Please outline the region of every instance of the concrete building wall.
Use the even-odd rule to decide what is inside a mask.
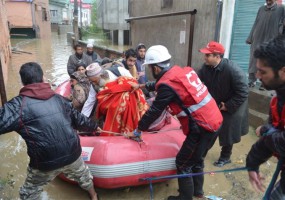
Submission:
[[[62,24],[63,22],[63,8],[60,6],[49,4],[50,14],[50,19],[51,23]]]
[[[126,41],[124,41],[124,31],[129,30],[129,25],[125,20],[125,19],[130,17],[129,16],[128,10],[129,6],[128,4],[129,0],[116,0],[118,1],[110,0],[98,0],[97,3],[97,25],[108,33],[114,44],[122,45],[126,44]]]
[[[91,24],[91,9],[89,8],[82,8],[82,25],[85,26],[90,26]],[[80,25],[81,21],[80,23],[81,14],[80,9],[79,7],[78,14],[78,24],[80,27],[81,23]]]
[[[34,1],[35,9],[35,18],[37,37],[40,38],[46,38],[51,36],[51,29],[49,11],[49,5],[48,0],[36,0]]]
[[[11,28],[31,28],[35,30],[36,32],[36,36],[39,38],[43,38],[50,37],[51,33],[50,20],[49,9],[48,0],[35,0],[31,3],[27,2],[18,2],[6,1],[7,8],[8,20],[10,23]]]
[[[195,16],[194,37],[192,56],[192,67],[197,68],[203,63],[203,55],[197,51],[206,45],[209,41],[214,39],[217,8],[217,0],[164,0],[157,1],[149,0],[130,0],[129,11],[130,9],[130,17],[137,17],[151,15],[192,10],[196,9],[197,13]],[[136,46],[137,44],[142,42],[148,47],[159,44],[164,45],[168,48],[172,57],[172,62],[182,66],[187,66],[188,56],[189,37],[190,27],[190,14],[184,15],[165,17],[132,21],[130,25],[131,27],[131,38],[132,46]],[[172,2],[172,5],[167,4],[167,2]]]
[[[4,82],[7,83],[8,73],[8,67],[11,55],[11,48],[9,31],[8,27],[7,18],[6,13],[7,15],[5,4],[5,0],[0,0],[0,56],[1,62],[4,78]]]
[[[57,2],[51,1],[49,3],[50,16],[50,20],[52,24],[71,24],[72,21],[71,16],[71,6],[69,2],[66,2],[66,4],[63,4],[61,0],[61,2]],[[59,3],[61,4],[58,4]]]
[[[6,1],[7,17],[9,21],[10,25],[10,27],[24,28],[28,28],[33,26],[32,11],[31,12],[32,6],[32,4],[28,2],[14,2]]]

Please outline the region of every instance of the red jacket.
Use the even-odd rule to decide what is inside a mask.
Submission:
[[[285,122],[285,106],[283,106],[281,114],[281,116],[279,115],[278,108],[278,101],[277,97],[273,97],[270,104],[271,116],[272,121],[272,125],[276,128],[283,130],[284,130]]]
[[[156,84],[156,89],[162,84],[166,85],[171,88],[176,93],[180,100],[180,103],[175,102],[171,102],[169,106],[173,115],[177,115],[178,118],[182,126],[184,134],[189,134],[189,115],[191,115],[195,122],[201,127],[210,132],[214,132],[218,130],[222,123],[223,119],[220,111],[215,101],[212,97],[208,91],[207,87],[201,82],[196,73],[191,67],[186,67],[182,68],[178,66],[174,66],[164,74],[159,80]]]

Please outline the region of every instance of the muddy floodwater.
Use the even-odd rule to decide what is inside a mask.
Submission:
[[[66,64],[69,56],[72,52],[71,47],[67,44],[65,35],[61,35],[53,34],[51,38],[43,40],[34,39],[30,40],[16,39],[12,39],[12,46],[17,48],[22,51],[30,52],[31,54],[22,53],[18,54],[12,54],[12,59],[9,68],[9,72],[8,83],[6,87],[8,100],[17,95],[21,86],[20,78],[18,72],[21,65],[26,62],[33,61],[40,63],[44,70],[45,76],[51,82],[58,84],[68,78],[66,71]],[[27,167],[29,158],[26,153],[26,146],[24,142],[15,132],[0,136],[0,176],[1,180],[0,195],[0,200],[9,199],[19,199],[18,190],[25,180]],[[242,172],[221,173],[205,175],[205,180],[204,187],[205,195],[213,195],[229,200],[254,200],[261,199],[263,194],[254,192],[248,181],[247,171],[240,171]],[[232,163],[227,165],[223,168],[214,167],[212,164],[219,156],[220,150],[218,143],[210,150],[206,158],[205,165],[205,171],[210,171],[242,167],[245,165],[246,156],[251,146],[257,139],[252,129],[251,129],[248,135],[244,136],[239,144],[235,145],[233,150]],[[87,193],[76,186],[62,181],[57,178],[45,187],[41,197],[44,199],[56,200],[67,199],[72,200],[89,199]],[[104,189],[97,189],[101,200],[113,200],[126,199],[131,200],[150,199],[149,187],[147,186],[134,187],[108,190]],[[166,199],[168,195],[173,195],[177,194],[177,180],[174,179],[161,183],[154,184],[154,199],[159,200]],[[272,159],[260,167],[265,177],[265,185],[269,183],[275,168],[277,160]]]

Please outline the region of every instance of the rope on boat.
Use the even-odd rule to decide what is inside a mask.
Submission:
[[[154,198],[153,191],[153,187],[152,182],[156,180],[172,179],[177,178],[181,178],[197,176],[202,175],[208,174],[223,173],[232,172],[248,170],[247,169],[246,167],[240,167],[242,168],[237,168],[221,170],[205,172],[194,173],[184,174],[180,174],[165,176],[152,177],[142,178],[138,180],[141,181],[147,181],[149,182],[150,194],[150,199],[153,200]]]
[[[181,128],[175,128],[171,129],[168,129],[156,131],[143,131],[146,133],[152,133],[167,132],[172,131],[181,130]],[[102,130],[101,132],[111,134],[117,136],[125,136],[126,138],[126,133],[121,133],[117,132],[109,131]],[[83,134],[87,135],[93,133],[91,132],[79,132],[80,135],[85,135]]]

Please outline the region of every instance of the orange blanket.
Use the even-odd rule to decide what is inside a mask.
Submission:
[[[105,120],[103,130],[115,132],[119,133],[130,132],[134,131],[137,127],[139,121],[148,108],[148,105],[146,101],[143,93],[140,89],[135,91],[132,90],[131,86],[128,82],[138,83],[134,78],[124,77],[119,77],[116,81],[110,82],[105,85],[104,89],[97,94],[97,99],[98,103],[96,111],[96,117],[98,118],[103,115],[105,116]]]

